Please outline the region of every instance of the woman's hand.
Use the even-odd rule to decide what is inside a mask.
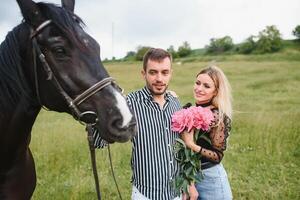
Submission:
[[[171,90],[166,91],[168,92],[173,96],[177,98],[178,98],[178,96],[176,92]]]
[[[184,131],[184,132],[179,135],[181,135],[181,139],[185,142],[186,146],[191,149],[195,152],[199,152],[201,148],[201,147],[196,144],[194,140],[194,134],[195,130],[193,128],[190,132]]]
[[[193,182],[189,187],[189,195],[185,193],[183,193],[182,198],[182,200],[197,200],[197,199],[199,195],[199,194]]]
[[[193,128],[190,132],[184,131],[181,135],[181,139],[185,142],[186,146],[192,149],[191,147],[195,145],[194,138],[194,130]]]

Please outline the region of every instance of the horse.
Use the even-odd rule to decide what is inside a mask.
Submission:
[[[82,123],[90,124],[100,130],[101,137],[110,143],[117,142],[126,142],[133,137],[135,130],[135,119],[123,95],[115,81],[111,78],[101,62],[100,55],[100,46],[93,38],[84,31],[84,23],[74,12],[75,0],[62,0],[62,6],[42,2],[36,3],[31,0],[16,0],[21,11],[23,18],[22,22],[9,32],[0,47],[0,183],[0,199],[19,200],[26,200],[32,197],[36,184],[36,172],[33,157],[29,147],[32,127],[38,114],[42,107],[58,112],[66,112]]]

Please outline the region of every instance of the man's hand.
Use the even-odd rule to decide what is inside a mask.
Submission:
[[[193,182],[189,187],[189,194],[190,195],[183,193],[182,198],[182,200],[197,200],[197,199],[199,195],[199,194]]]

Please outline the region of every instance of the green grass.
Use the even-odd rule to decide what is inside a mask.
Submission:
[[[232,85],[234,100],[234,112],[233,127],[228,146],[223,162],[228,174],[233,193],[235,199],[300,199],[299,187],[300,165],[300,62],[276,59],[271,58],[267,61],[245,59],[227,60],[217,63],[226,73]],[[95,192],[88,149],[84,127],[79,124],[68,115],[42,111],[38,117],[33,129],[31,145],[35,160],[38,180],[33,199],[40,200],[55,199],[59,200],[72,199],[95,199]],[[192,87],[195,75],[202,67],[206,66],[208,62],[188,62],[181,64],[174,64],[173,78],[169,88],[176,91],[182,103],[193,102],[192,93]],[[115,172],[120,186],[123,199],[130,199],[131,189],[130,179],[131,175],[130,165],[131,149],[131,143],[111,145]],[[145,85],[140,74],[141,62],[107,63],[106,67],[110,73],[124,89],[126,93],[137,89]],[[97,151],[98,170],[100,174],[100,179],[102,195],[102,199],[118,199],[117,193],[109,167],[107,149]]]

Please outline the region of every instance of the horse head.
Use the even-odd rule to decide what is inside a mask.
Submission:
[[[26,51],[23,55],[23,63],[30,63],[27,70],[27,74],[31,87],[34,91],[36,101],[51,110],[62,112],[66,112],[74,116],[78,120],[85,123],[92,124],[99,130],[102,137],[109,142],[124,142],[130,140],[135,131],[135,120],[118,86],[110,76],[101,63],[100,54],[100,46],[91,36],[84,31],[82,21],[74,12],[74,0],[62,0],[62,8],[52,4],[42,3],[36,3],[31,0],[17,0],[26,24],[30,27],[30,35],[24,45],[28,46]]]

